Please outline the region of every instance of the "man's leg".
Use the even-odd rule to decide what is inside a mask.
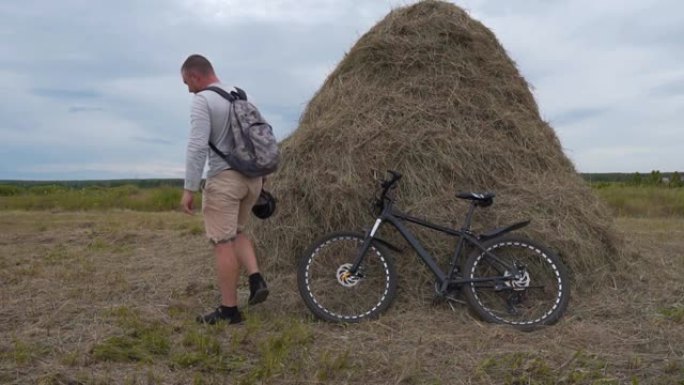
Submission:
[[[259,272],[259,270],[254,248],[252,242],[246,234],[241,232],[238,233],[234,243],[235,245],[235,252],[240,263],[246,270],[248,275],[251,275]]]
[[[198,317],[198,322],[212,324],[225,319],[231,323],[238,323],[242,321],[241,315],[237,307],[237,287],[240,271],[240,264],[235,251],[235,243],[237,228],[237,220],[240,202],[247,192],[247,188],[241,181],[236,172],[225,171],[208,180],[203,195],[203,212],[207,236],[214,244],[214,251],[217,280],[221,296],[221,304],[214,312]]]
[[[218,283],[221,295],[221,305],[228,307],[233,307],[237,306],[237,288],[240,270],[240,264],[235,251],[235,241],[218,243],[214,248],[216,264],[216,268]]]
[[[241,264],[246,270],[249,276],[250,295],[248,301],[249,306],[265,301],[269,293],[265,280],[260,273],[253,244],[251,240],[243,231],[251,215],[251,210],[257,200],[262,187],[262,178],[257,178],[247,179],[246,177],[245,181],[248,187],[248,194],[241,202],[238,215],[238,231],[235,243],[235,251]]]
[[[238,233],[235,242],[235,253],[240,263],[247,270],[249,282],[250,294],[248,301],[248,305],[254,305],[262,302],[268,297],[269,291],[265,281],[259,270],[253,245],[248,236],[243,233]]]
[[[234,240],[215,244],[214,250],[217,280],[221,297],[221,304],[215,311],[199,317],[196,320],[201,323],[213,324],[222,320],[226,320],[230,323],[238,323],[242,322],[242,316],[237,307],[237,287],[240,271],[240,265],[234,249]]]

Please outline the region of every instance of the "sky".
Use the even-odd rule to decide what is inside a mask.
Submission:
[[[209,57],[223,83],[243,87],[273,126],[277,138],[284,139],[297,128],[299,117],[315,92],[360,37],[395,8],[415,3],[395,0],[117,0],[0,0],[0,180],[63,180],[183,177],[191,96],[180,79],[179,67],[189,54],[199,53]],[[543,117],[555,129],[564,150],[580,173],[617,172],[684,171],[684,2],[677,0],[454,0],[456,4],[493,31],[530,85]]]

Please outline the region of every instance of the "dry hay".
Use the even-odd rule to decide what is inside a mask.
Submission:
[[[255,227],[261,249],[278,258],[275,268],[290,268],[295,258],[318,236],[334,230],[359,230],[373,223],[368,204],[375,188],[370,169],[395,169],[404,174],[399,190],[399,208],[438,223],[456,226],[462,221],[467,206],[454,197],[457,191],[494,191],[497,195],[494,206],[476,212],[474,227],[481,230],[531,217],[533,223],[522,233],[545,242],[558,252],[576,276],[607,265],[617,254],[619,241],[614,233],[609,213],[577,173],[572,163],[564,154],[555,132],[542,118],[527,84],[492,32],[454,4],[438,1],[423,1],[414,5],[394,10],[359,40],[317,92],[302,115],[298,129],[282,143],[283,164],[268,183],[279,199],[279,213],[269,222]],[[431,233],[422,234],[430,245],[443,252],[454,246]],[[402,257],[413,266],[416,260]]]

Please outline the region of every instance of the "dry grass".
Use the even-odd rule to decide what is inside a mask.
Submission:
[[[564,154],[552,128],[542,120],[528,86],[491,32],[456,6],[444,2],[428,1],[394,11],[359,40],[309,104],[295,133],[283,143],[284,165],[271,182],[280,202],[278,215],[255,229],[264,270],[274,292],[267,302],[247,312],[247,323],[234,327],[203,327],[192,322],[195,315],[216,305],[217,297],[209,246],[202,235],[200,219],[173,213],[139,213],[120,211],[83,213],[2,211],[0,228],[0,383],[75,384],[329,384],[684,384],[684,286],[684,222],[680,219],[618,219],[616,232],[604,205],[593,195]],[[556,325],[530,334],[479,322],[464,308],[432,303],[432,282],[412,255],[401,255],[399,298],[380,320],[347,327],[311,321],[296,291],[293,260],[317,236],[331,230],[357,230],[371,222],[367,210],[373,187],[368,169],[396,169],[404,174],[400,194],[402,207],[414,214],[447,224],[460,222],[465,208],[452,197],[457,190],[494,190],[500,195],[495,206],[480,213],[476,227],[495,226],[531,216],[530,237],[544,239],[558,251],[575,274],[577,290],[566,316]],[[448,242],[429,235],[426,242],[441,255],[448,247]],[[244,287],[239,291],[243,302],[247,294]]]
[[[300,383],[439,384],[676,384],[684,382],[684,325],[681,315],[684,304],[684,240],[684,222],[680,219],[618,219],[617,224],[637,252],[626,259],[623,273],[610,274],[607,286],[572,301],[568,312],[558,325],[532,333],[521,333],[510,328],[485,324],[473,318],[464,306],[432,305],[431,282],[417,283],[411,275],[402,272],[402,285],[396,302],[380,320],[348,327],[312,321],[297,293],[293,269],[279,270],[277,259],[291,257],[275,253],[261,258],[274,294],[263,304],[248,311],[246,324],[236,327],[205,327],[193,324],[193,316],[214,306],[217,299],[210,249],[201,232],[201,220],[176,213],[140,213],[123,211],[92,213],[1,212],[0,223],[0,384],[194,384],[253,383],[286,384]],[[244,286],[239,290],[243,303],[248,292]],[[412,256],[416,271],[424,270]]]
[[[527,218],[534,220],[525,231],[533,238],[548,240],[574,272],[586,272],[601,268],[619,255],[620,241],[613,230],[609,213],[578,174],[563,152],[555,132],[541,117],[528,85],[491,31],[453,4],[439,1],[424,1],[412,6],[396,9],[360,38],[330,75],[304,111],[297,130],[282,143],[283,166],[272,179],[272,188],[281,201],[281,209],[273,226],[259,231],[269,248],[292,257],[281,266],[286,269],[304,249],[312,234],[344,229],[358,229],[373,222],[367,214],[374,187],[370,174],[371,167],[379,170],[394,169],[404,174],[399,193],[405,210],[449,225],[461,221],[465,206],[454,197],[457,191],[491,190],[498,194],[496,206],[476,217],[477,226],[499,226]],[[448,246],[434,239],[439,249],[446,250]]]

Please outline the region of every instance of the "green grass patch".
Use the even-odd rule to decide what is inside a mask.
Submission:
[[[78,366],[80,363],[80,356],[81,356],[80,352],[76,351],[71,351],[73,352],[64,353],[60,358],[60,362],[65,365],[69,366],[74,367]]]
[[[100,237],[97,237],[91,241],[88,245],[88,249],[92,251],[102,251],[108,249],[111,245],[105,240]]]
[[[237,377],[236,384],[246,385],[268,383],[271,378],[283,376],[287,378],[299,378],[302,374],[304,365],[308,355],[308,347],[313,341],[313,335],[309,325],[298,319],[288,318],[269,319],[267,324],[263,323],[261,319],[255,316],[249,316],[242,330],[233,332],[233,346],[236,351],[244,349],[245,345],[257,347],[256,355],[258,359],[250,366],[248,371]]]
[[[316,378],[323,383],[334,380],[341,376],[342,374],[347,372],[352,368],[349,356],[349,350],[344,350],[340,352],[336,351],[326,351],[319,357],[318,368],[316,372]]]
[[[125,185],[113,187],[92,186],[84,187],[72,187],[57,185],[43,185],[20,188],[15,186],[0,185],[0,210],[57,210],[74,211],[120,209],[126,209],[142,211],[165,211],[178,209],[182,191],[181,187],[163,186],[143,189],[132,185]],[[200,204],[200,199],[195,203]]]
[[[225,351],[221,344],[220,337],[225,325],[219,325],[211,327],[207,327],[195,326],[186,332],[182,339],[181,344],[183,349],[174,353],[171,358],[171,368],[193,368],[205,372],[229,372],[237,368],[241,367],[245,360],[242,353],[235,351]]]
[[[139,314],[126,307],[119,307],[109,313],[116,317],[119,325],[124,331],[123,335],[109,337],[94,347],[92,353],[94,358],[101,361],[128,362],[138,361],[149,363],[153,362],[155,356],[167,356],[171,348],[170,336],[172,328],[157,321],[144,322]]]
[[[152,184],[153,187],[140,187],[145,184],[120,184],[104,185],[72,183],[58,184],[18,185],[0,184],[0,210],[55,210],[74,211],[124,209],[140,211],[161,211],[178,210],[183,187],[174,185]],[[591,185],[596,194],[606,202],[615,215],[633,217],[684,217],[684,188],[661,184],[645,184],[637,185],[621,182],[598,182]],[[186,229],[189,235],[198,235],[203,232],[198,226]],[[197,193],[196,204],[199,208],[201,201]]]
[[[610,183],[608,184],[600,184],[594,186],[594,190],[597,195],[606,202],[615,215],[619,216],[634,217],[684,217],[684,188],[671,188],[655,186],[629,186],[617,183]]]
[[[18,195],[24,192],[24,189],[18,186],[13,185],[1,184],[0,185],[0,197],[5,196],[13,196]]]
[[[282,325],[276,325],[276,330],[282,330],[278,333],[272,333],[259,343],[260,360],[255,371],[257,379],[266,379],[280,372],[281,369],[286,366],[285,362],[290,358],[291,354],[298,352],[300,348],[307,345],[312,342],[313,338],[311,331],[303,322],[294,319],[278,322]]]
[[[0,352],[0,362],[5,361],[13,362],[16,367],[23,367],[31,365],[42,357],[50,353],[47,347],[34,343],[23,341],[17,338],[13,338],[9,351],[5,352]]]
[[[74,255],[70,253],[68,249],[63,245],[57,245],[49,250],[45,256],[45,262],[50,265],[55,265],[62,264],[68,262],[74,258]]]
[[[226,356],[220,355],[212,355],[204,352],[192,351],[175,353],[171,359],[171,368],[192,368],[204,372],[212,372],[210,373],[222,372],[226,373],[241,367],[244,362],[244,358],[240,355],[230,355]]]
[[[537,356],[531,353],[508,353],[484,359],[479,365],[478,370],[480,377],[486,378],[498,383],[510,385],[521,383],[538,384],[543,384],[553,382],[554,375],[550,367],[543,358]]]
[[[148,350],[144,348],[139,340],[128,335],[122,336],[115,336],[107,338],[101,343],[95,346],[93,350],[93,357],[98,360],[102,361],[125,362],[131,362],[138,361],[151,363],[153,360],[153,356]]]
[[[250,316],[242,326],[228,327],[224,324],[209,326],[186,324],[182,330],[183,334],[176,338],[172,327],[153,320],[148,321],[138,312],[126,306],[121,306],[108,311],[105,315],[113,319],[115,324],[122,329],[122,333],[107,338],[93,348],[92,357],[97,361],[155,363],[164,362],[173,370],[193,370],[210,375],[233,372],[239,377],[239,384],[261,383],[282,373],[300,373],[303,363],[302,348],[312,342],[312,333],[307,325],[295,319],[264,323],[258,316]],[[347,356],[326,357],[325,363],[330,371],[347,366]]]
[[[618,379],[606,376],[607,361],[603,358],[593,354],[589,354],[583,351],[578,351],[559,369],[554,365],[548,363],[546,359],[537,353],[525,352],[506,353],[485,358],[478,366],[477,372],[479,379],[495,383],[510,385],[526,384],[535,385],[558,384],[600,384],[607,385],[618,384]]]
[[[664,309],[660,309],[659,313],[668,319],[676,323],[680,324],[684,323],[684,306],[680,305],[676,305]]]
[[[189,228],[188,233],[189,235],[196,236],[205,234],[205,231],[201,224],[194,224]]]

